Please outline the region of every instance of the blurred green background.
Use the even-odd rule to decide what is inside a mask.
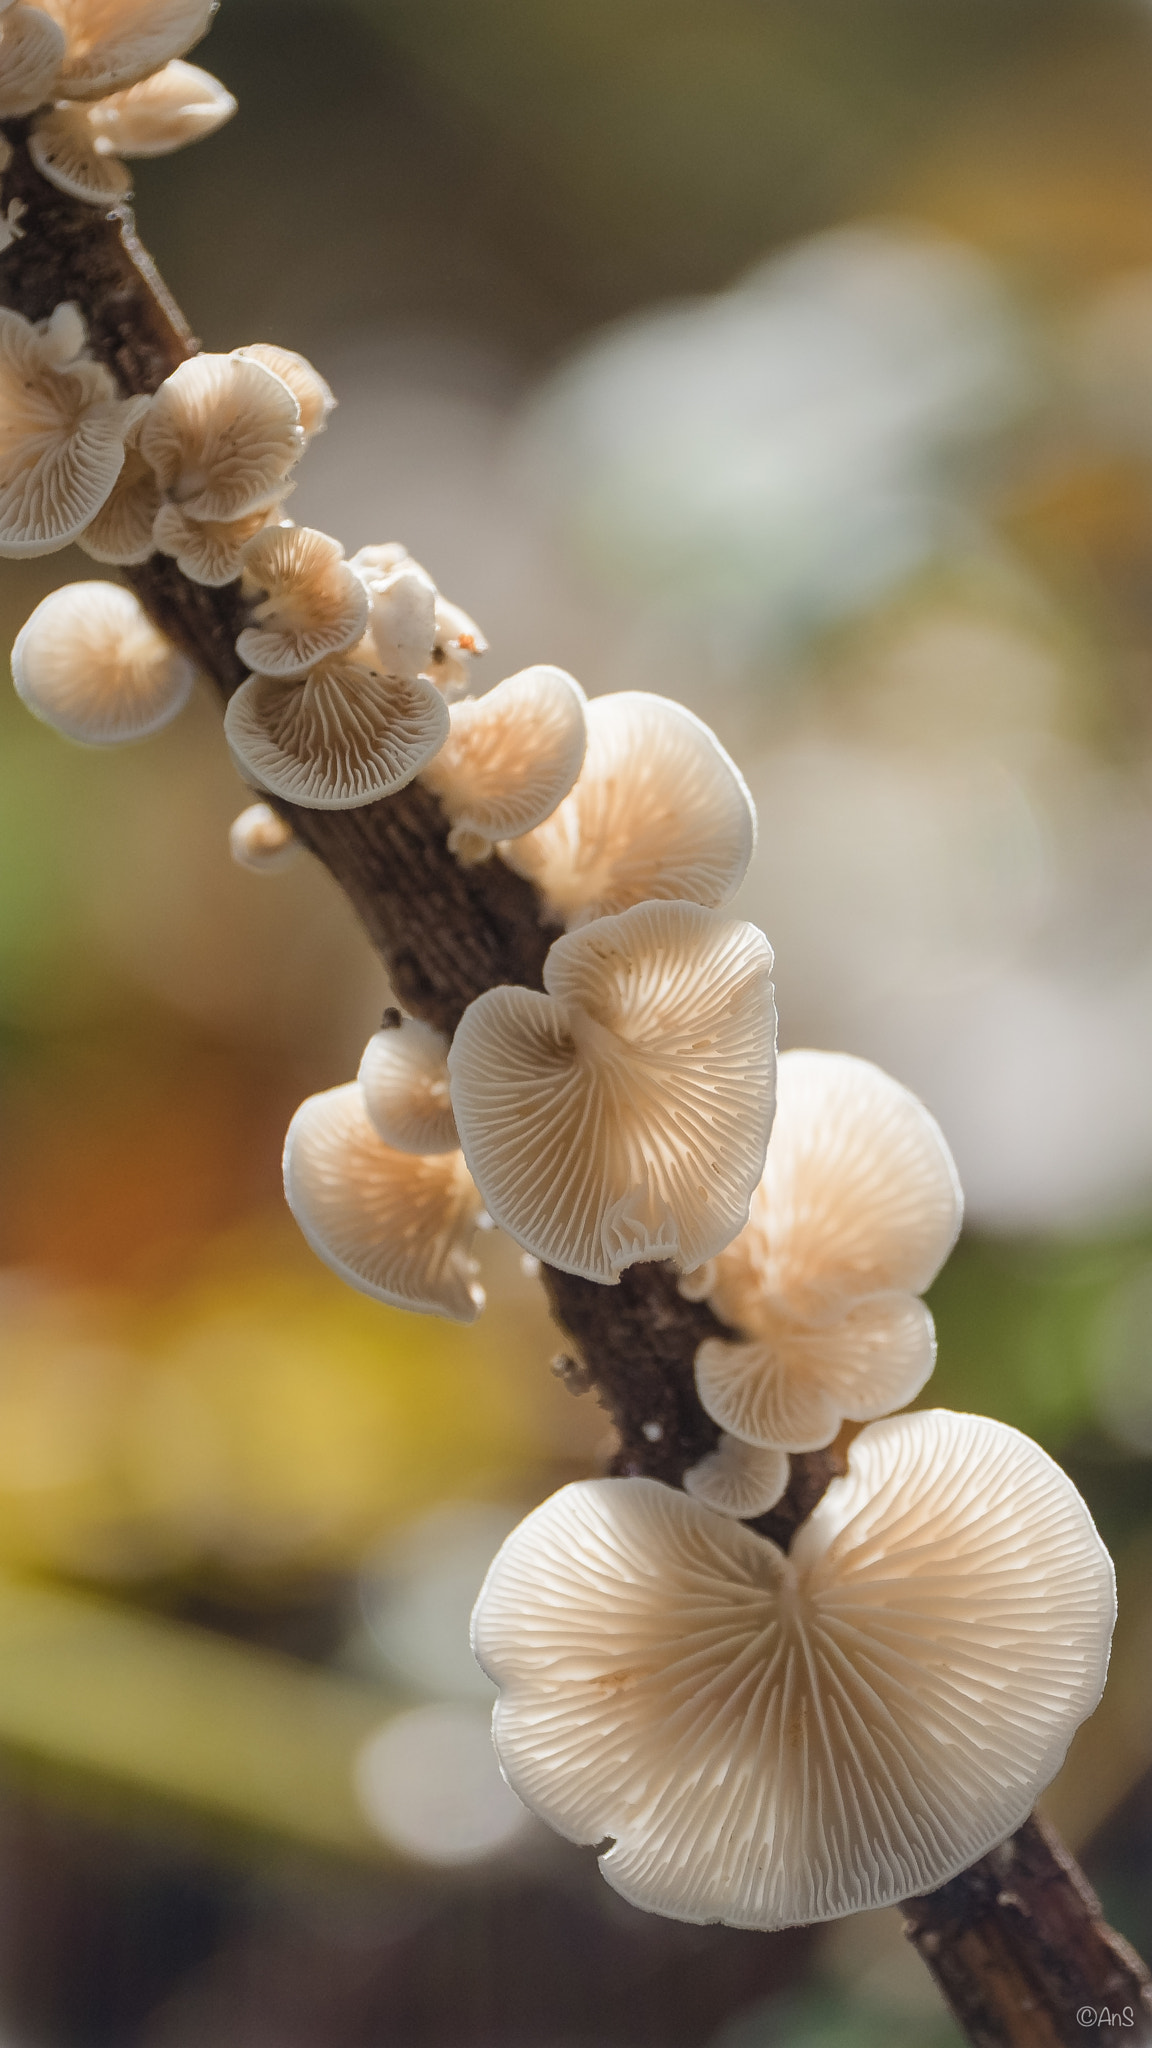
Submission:
[[[240,117],[211,142],[138,169],[139,229],[207,347],[270,339],[310,354],[341,402],[303,467],[291,512],[355,546],[400,537],[489,634],[486,683],[539,659],[567,665],[589,691],[647,686],[690,702],[738,756],[760,805],[761,847],[739,903],[775,944],[782,1039],[874,1057],[926,1097],[956,1149],[970,1226],[932,1295],[942,1347],[931,1400],[993,1413],[1031,1432],[1074,1473],[1118,1559],[1122,1611],[1110,1689],[1048,1799],[1121,1928],[1152,1948],[1152,6],[1126,0],[226,0],[199,58],[240,97]],[[513,1246],[484,1241],[489,1310],[472,1331],[386,1311],[344,1289],[305,1249],[279,1196],[279,1145],[301,1097],[350,1077],[388,991],[345,906],[319,871],[259,879],[229,864],[226,826],[243,803],[208,693],[163,736],[112,756],[71,748],[0,699],[0,2040],[34,2048],[940,2048],[955,2036],[892,1914],[779,1938],[685,1928],[641,1917],[601,1884],[592,1859],[527,1821],[496,1775],[465,1620],[487,1561],[524,1507],[605,1457],[604,1418],[548,1371],[558,1341]],[[0,623],[9,641],[42,594],[92,567],[76,552],[4,570]]]

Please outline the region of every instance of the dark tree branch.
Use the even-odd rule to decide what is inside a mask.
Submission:
[[[978,2048],[1046,2048],[1108,2039],[1152,2043],[1152,1989],[1141,1962],[1104,1923],[1083,1874],[1035,1818],[1001,1847],[934,1894],[904,1907],[909,1934]],[[511,982],[539,988],[544,959],[555,932],[543,924],[534,891],[495,859],[466,870],[447,852],[447,826],[435,798],[415,784],[390,799],[343,813],[275,806],[331,873],[357,910],[399,998],[413,1014],[451,1033],[468,1003],[489,986]],[[45,319],[62,300],[76,301],[88,322],[91,350],[113,370],[125,394],[150,393],[197,346],[136,238],[127,212],[107,216],[59,194],[35,172],[22,145],[27,123],[10,122],[3,129],[15,148],[2,185],[3,202],[22,201],[21,235],[0,257],[0,301],[33,319]],[[718,1432],[696,1398],[694,1353],[705,1335],[727,1334],[706,1305],[683,1300],[668,1265],[632,1267],[613,1289],[546,1269],[542,1275],[555,1313],[580,1353],[583,1383],[594,1388],[620,1433],[615,1470],[680,1484],[687,1467],[714,1448]],[[192,658],[226,700],[245,677],[233,645],[243,617],[238,584],[216,592],[188,582],[168,559],[156,556],[126,577],[155,622]],[[793,1459],[790,1486],[779,1507],[753,1525],[785,1546],[842,1464],[835,1449]],[[1109,2024],[1106,2014],[1129,2010],[1132,2019]],[[1086,2025],[1076,2015],[1086,2009],[1102,2017]]]

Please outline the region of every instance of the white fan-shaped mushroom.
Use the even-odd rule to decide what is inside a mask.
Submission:
[[[872,1425],[850,1447],[848,1475],[833,1482],[785,1557],[775,1545],[671,1489],[641,1478],[568,1485],[521,1524],[497,1556],[474,1613],[474,1651],[501,1691],[493,1729],[504,1772],[519,1795],[564,1835],[586,1844],[612,1839],[600,1868],[631,1903],[685,1921],[774,1929],[886,1905],[937,1887],[1016,1829],[1060,1766],[1072,1733],[1099,1701],[1115,1610],[1112,1566],[1075,1487],[1041,1449],[1010,1428],[985,1419],[931,1411]]]
[[[451,1105],[447,1061],[448,1039],[432,1027],[413,1018],[407,1018],[376,1033],[370,1040],[361,1061],[358,1076],[368,1116],[382,1142],[396,1149],[420,1155],[433,1155],[459,1149],[459,1141]]]
[[[704,1406],[722,1428],[750,1442],[808,1451],[832,1441],[843,1419],[868,1420],[902,1406],[920,1391],[935,1364],[935,1340],[931,1314],[915,1297],[933,1278],[956,1240],[963,1203],[954,1164],[938,1125],[914,1095],[871,1063],[846,1055],[791,1050],[779,1060],[777,1112],[763,1174],[746,1228],[703,1272],[686,1276],[681,1291],[708,1300],[717,1315],[749,1341],[706,1340],[696,1355],[697,1386]]]
[[[625,692],[593,700],[587,707],[587,754],[576,787],[546,822],[500,849],[505,861],[539,888],[549,914],[571,928],[647,899],[681,899],[719,908],[731,898],[745,873],[755,844],[756,814],[742,777],[709,728],[679,703],[642,692]]]
[[[217,0],[37,0],[65,32],[66,52],[58,88],[59,96],[74,100],[94,100],[116,92],[156,73],[169,59],[182,56],[206,34]]]
[[[263,504],[233,520],[213,520],[193,518],[178,503],[162,502],[153,523],[152,542],[154,549],[174,558],[184,576],[208,587],[221,588],[240,577],[248,543],[269,524],[275,524],[285,495],[294,488],[288,484],[275,501]]]
[[[234,862],[250,870],[259,873],[276,872],[291,864],[302,850],[289,825],[262,801],[249,806],[236,817],[229,830],[229,847]]]
[[[760,931],[690,903],[647,903],[561,938],[551,948],[543,971],[547,995],[508,985],[488,990],[465,1011],[449,1053],[452,1102],[464,1152],[491,1215],[531,1254],[562,1270],[610,1285],[634,1261],[672,1258],[695,1266],[705,1243],[719,1250],[741,1228],[761,1170],[772,1117],[775,1056],[770,947]]]
[[[448,845],[463,861],[486,859],[496,841],[525,832],[551,814],[577,780],[585,752],[585,697],[579,685],[565,671],[538,665],[508,678],[481,699],[460,701],[451,710],[451,735],[421,779],[437,795],[452,826]]]
[[[360,1086],[353,1082],[307,1099],[289,1126],[284,1153],[284,1179],[287,1201],[306,1239],[324,1261],[359,1290],[389,1304],[471,1322],[485,1303],[470,1248],[480,1212],[480,1200],[459,1151],[426,1158],[384,1146],[368,1119]]]
[[[322,430],[337,401],[329,386],[306,358],[295,352],[274,344],[255,343],[245,345],[232,352],[239,357],[247,357],[259,362],[282,378],[296,396],[300,409],[300,422],[306,443]]]
[[[54,96],[67,45],[61,28],[41,6],[10,4],[0,11],[0,120],[29,114]]]
[[[74,345],[83,343],[83,325],[73,307],[59,307],[49,322],[36,326],[12,310],[0,308],[0,556],[16,557],[51,553],[77,538],[107,500],[123,465],[125,441],[150,405],[148,398],[119,399],[109,370],[79,357]]]
[[[11,658],[16,691],[33,714],[70,738],[95,745],[112,744],[144,737],[170,722],[186,703],[194,680],[194,668],[150,621],[132,592],[121,586],[101,582],[84,582],[65,585],[41,601],[18,635]]]
[[[371,599],[370,630],[382,666],[388,674],[412,680],[428,669],[436,636],[436,589],[430,577],[418,564],[406,557],[398,566],[381,576],[368,572],[365,578]],[[362,549],[358,562],[368,552]]]
[[[158,387],[140,434],[139,450],[155,471],[161,491],[188,516],[199,521],[234,521],[276,496],[303,448],[299,403],[285,382],[261,363],[226,355],[200,354],[183,363]]]
[[[176,59],[162,71],[123,92],[96,102],[62,102],[38,121],[29,138],[29,153],[38,170],[59,189],[83,201],[107,208],[130,196],[133,181],[121,157],[159,156],[212,133],[236,112],[236,101],[211,75]]]
[[[29,137],[28,147],[31,160],[42,175],[59,190],[82,201],[107,210],[128,198],[133,190],[131,176],[111,144],[95,125],[93,108],[83,103],[62,102],[40,118]]]
[[[363,638],[368,614],[368,595],[363,583],[345,561],[341,543],[321,532],[307,527],[281,526],[265,529],[244,549],[244,594],[260,594],[252,610],[253,623],[238,635],[237,651],[250,669],[269,676],[300,679],[321,660],[348,650]]]
[[[740,1519],[753,1519],[777,1505],[787,1487],[790,1465],[788,1455],[782,1450],[747,1444],[722,1431],[716,1449],[685,1471],[683,1483],[686,1493],[719,1512]]]
[[[144,563],[155,550],[154,527],[162,504],[154,472],[138,451],[138,425],[126,439],[123,466],[109,495],[95,517],[78,537],[78,544],[94,561],[122,566]]]
[[[232,696],[225,717],[226,737],[241,767],[259,786],[305,808],[350,810],[404,788],[427,763],[447,738],[448,710],[437,690],[423,678],[407,679],[381,673],[369,642],[317,666],[302,682],[287,682],[255,674]]]

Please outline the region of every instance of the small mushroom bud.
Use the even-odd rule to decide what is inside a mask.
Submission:
[[[182,57],[207,32],[217,0],[37,0],[63,29],[67,47],[57,91],[59,97],[75,100],[100,100],[158,72],[171,58]]]
[[[382,1141],[395,1149],[421,1155],[433,1155],[459,1149],[459,1140],[451,1107],[447,1060],[448,1040],[438,1031],[418,1020],[405,1018],[373,1035],[364,1053],[358,1075],[368,1117]]]
[[[66,584],[41,602],[18,635],[11,658],[16,691],[34,715],[68,737],[95,746],[140,739],[169,723],[185,705],[195,679],[192,664],[155,628],[130,590],[105,582]]]
[[[63,31],[44,7],[10,3],[0,11],[0,120],[29,114],[53,97],[67,48]]]
[[[260,675],[251,676],[231,698],[225,716],[225,732],[241,771],[259,786],[300,806],[316,809],[352,809],[403,788],[430,761],[448,735],[449,713],[438,691],[423,678],[408,679],[382,673],[372,642],[362,641],[359,647],[316,666],[302,681],[283,681]]]
[[[789,1457],[783,1450],[748,1445],[722,1431],[716,1449],[685,1472],[683,1483],[688,1495],[721,1513],[739,1519],[752,1519],[770,1510],[779,1502],[787,1487],[790,1465]]]
[[[436,589],[427,573],[408,557],[383,577],[369,575],[366,580],[371,599],[370,630],[380,663],[386,673],[412,680],[428,670],[435,639]]]
[[[497,841],[527,831],[552,813],[577,780],[585,752],[585,697],[579,685],[563,670],[538,665],[509,678],[483,697],[453,705],[449,739],[422,776],[423,783],[437,795],[452,825],[448,846],[465,864],[487,859]]]
[[[545,994],[507,985],[487,990],[466,1009],[448,1054],[452,1102],[465,1156],[491,1215],[525,1250],[559,1269],[609,1285],[637,1260],[676,1259],[688,1268],[702,1262],[701,1246],[724,1247],[741,1227],[762,1168],[772,1117],[775,1059],[770,947],[761,932],[693,904],[649,902],[556,940],[544,965]]]
[[[302,850],[289,825],[265,803],[255,803],[239,814],[230,827],[229,845],[232,858],[237,864],[257,873],[278,872],[293,863]]]
[[[837,1918],[934,1890],[1013,1832],[1060,1767],[1072,1734],[1101,1697],[1115,1612],[1114,1573],[1085,1505],[1069,1480],[1036,1444],[997,1421],[936,1411],[893,1418],[866,1428],[849,1448],[847,1476],[833,1480],[789,1552],[683,1494],[648,1479],[604,1479],[566,1486],[509,1536],[490,1571],[472,1619],[475,1655],[501,1691],[493,1731],[505,1776],[521,1798],[565,1837],[610,1846],[600,1857],[603,1876],[631,1904],[685,1921],[773,1929]]]
[[[306,358],[295,352],[273,344],[256,343],[244,345],[233,352],[237,357],[254,359],[282,378],[296,397],[300,408],[300,423],[306,445],[318,433],[322,431],[337,401],[329,386]]]
[[[235,646],[248,668],[268,676],[301,679],[323,659],[345,652],[363,638],[368,614],[368,595],[361,580],[344,560],[341,544],[326,534],[306,527],[280,526],[264,529],[244,550],[243,594],[259,596],[252,610],[253,624],[241,632]]]
[[[58,307],[50,320],[35,326],[13,310],[0,308],[0,556],[16,557],[45,554],[62,548],[86,528],[107,500],[123,465],[126,440],[150,405],[148,398],[119,399],[109,370],[81,357],[85,329],[75,306]]]
[[[368,1118],[360,1085],[354,1083],[308,1098],[291,1121],[284,1151],[284,1182],[288,1204],[311,1248],[356,1289],[392,1305],[471,1323],[485,1303],[471,1249],[481,1203],[459,1151],[425,1157],[392,1149],[381,1142]]]
[[[179,365],[156,391],[140,434],[140,451],[156,473],[161,493],[190,518],[199,521],[234,521],[275,499],[303,448],[299,403],[285,382],[261,363],[226,355],[200,354]]]
[[[214,132],[236,112],[236,101],[215,78],[194,66],[175,59],[158,72],[126,90],[91,103],[64,101],[38,120],[29,138],[29,153],[36,167],[57,188],[85,202],[108,207],[131,194],[132,179],[120,158],[161,156]]]
[[[952,1157],[935,1120],[910,1092],[870,1063],[844,1055],[789,1050],[778,1060],[777,1111],[762,1177],[746,1228],[706,1269],[681,1281],[682,1293],[707,1301],[746,1341],[706,1340],[696,1355],[696,1380],[703,1407],[726,1431],[750,1443],[810,1451],[832,1442],[843,1420],[866,1421],[902,1406],[920,1392],[935,1362],[932,1316],[916,1295],[930,1283],[956,1240],[963,1202]]]
[[[549,915],[572,928],[648,899],[680,899],[718,908],[730,900],[746,872],[755,844],[755,811],[742,777],[709,728],[678,703],[642,692],[625,692],[592,700],[587,709],[587,749],[584,766],[574,789],[545,823],[500,848],[505,861],[539,888]]]

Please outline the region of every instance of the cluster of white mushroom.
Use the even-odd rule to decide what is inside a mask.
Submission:
[[[43,176],[65,194],[106,210],[130,197],[133,183],[122,158],[161,156],[215,131],[237,110],[233,97],[212,75],[180,60],[207,31],[217,0],[11,0],[0,0],[0,120],[33,115],[28,140],[30,158]],[[8,239],[22,235],[22,202],[4,210]]]

